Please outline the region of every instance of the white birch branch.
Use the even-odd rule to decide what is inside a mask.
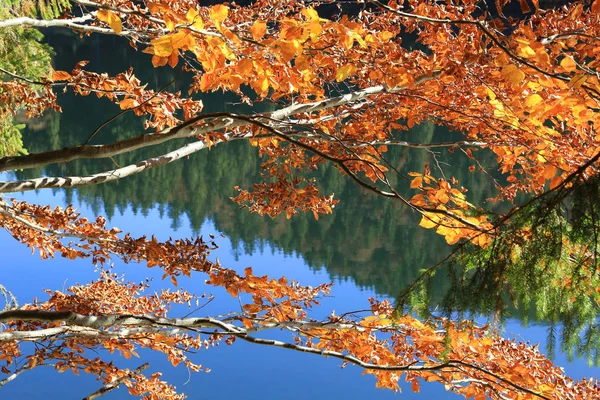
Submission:
[[[252,125],[250,118],[237,119],[228,117],[232,113],[215,113],[198,116],[176,127],[166,129],[159,132],[143,135],[106,145],[85,145],[42,153],[16,157],[7,157],[0,159],[0,171],[38,167],[57,162],[66,162],[82,158],[106,158],[152,145],[160,144],[173,139],[185,138],[221,130]],[[174,151],[127,166],[87,176],[57,177],[50,177],[19,181],[0,181],[0,193],[35,190],[45,188],[68,188],[91,185],[115,181],[151,168],[168,164],[207,147],[206,141],[199,141],[184,146]],[[406,87],[388,88],[381,86],[374,86],[339,96],[309,103],[292,105],[276,111],[255,114],[252,119],[264,119],[264,124],[269,125],[287,118],[295,114],[309,113],[337,107],[365,99],[377,94],[394,93],[404,90]],[[439,74],[439,70],[420,77],[414,83],[418,84],[433,79]],[[212,115],[224,115],[207,122],[197,123]],[[225,133],[225,139],[230,140],[234,138],[233,133]],[[250,134],[236,138],[250,138]],[[215,140],[216,145],[223,140]]]
[[[205,119],[209,118],[213,115],[224,115],[228,113],[216,113],[200,115],[175,127],[165,129],[158,132],[141,135],[128,139],[104,145],[86,145],[15,157],[8,157],[0,158],[0,171],[41,167],[48,164],[62,162],[67,162],[83,158],[95,159],[112,157],[146,147],[163,143],[173,139],[187,138],[225,129],[251,125],[251,122],[238,120],[234,121],[226,116],[217,117],[210,121],[201,123]],[[274,121],[267,120],[283,120],[295,114],[315,112],[340,106],[361,100],[377,94],[385,93],[386,89],[382,86],[374,86],[344,95],[304,104],[295,104],[276,111],[256,114],[252,116],[256,118],[264,117],[267,124]]]
[[[83,32],[115,35],[122,36],[130,36],[138,33],[134,31],[127,30],[123,30],[118,34],[111,28],[105,28],[89,25],[83,25],[82,23],[94,19],[90,14],[82,17],[77,17],[70,19],[57,19],[43,20],[26,17],[20,17],[8,20],[0,21],[0,28],[27,26],[39,28],[48,28],[57,27],[71,29]]]

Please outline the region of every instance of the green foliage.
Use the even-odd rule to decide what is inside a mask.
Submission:
[[[68,0],[0,0],[0,18],[17,17],[25,16],[34,18],[39,17],[43,19],[52,19],[61,15],[65,9],[70,9],[71,5]]]
[[[53,54],[51,47],[43,43],[43,34],[36,29],[20,27],[0,28],[0,68],[8,72],[36,81],[48,76],[51,71],[51,58]],[[45,2],[41,1],[36,2],[13,0],[0,0],[0,20],[20,16],[35,16],[39,14],[45,18],[53,18],[59,15],[63,6],[69,3],[63,0]],[[22,143],[21,135],[22,125],[15,122],[12,114],[0,111],[0,156],[16,155],[26,153]],[[4,80],[12,78],[0,71],[0,79]]]
[[[459,310],[496,315],[501,319],[509,313],[508,303],[521,310],[532,310],[534,320],[549,323],[548,336],[549,349],[553,351],[559,339],[561,350],[567,354],[587,355],[590,364],[599,365],[600,337],[600,321],[598,314],[600,303],[600,292],[595,289],[600,285],[600,264],[598,258],[600,247],[600,231],[598,201],[600,178],[587,179],[580,173],[571,185],[566,185],[534,199],[515,209],[500,226],[492,246],[483,249],[470,245],[464,246],[453,261],[452,286],[444,301],[445,310],[449,313]],[[485,294],[475,297],[473,293]],[[557,334],[560,325],[560,340]]]
[[[21,132],[21,130],[25,128],[25,124],[13,124],[12,121],[0,120],[0,155],[28,154],[26,150],[23,147]]]

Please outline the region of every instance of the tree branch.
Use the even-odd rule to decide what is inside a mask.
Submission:
[[[173,139],[186,138],[208,133],[214,131],[250,125],[250,121],[233,121],[227,117],[230,113],[211,113],[197,116],[175,127],[165,129],[159,132],[141,135],[128,139],[104,145],[86,145],[15,157],[8,157],[0,158],[0,171],[34,168],[54,163],[71,161],[84,158],[88,159],[107,158],[149,146],[161,144]],[[309,113],[340,106],[367,98],[374,95],[386,93],[387,89],[381,85],[367,88],[344,95],[304,104],[296,104],[273,112],[261,113],[253,116],[278,120],[282,120],[294,114]],[[198,125],[199,122],[213,117],[211,121]]]
[[[251,125],[249,120],[238,120],[234,121],[229,118],[230,113],[218,113],[202,114],[174,127],[168,128],[158,132],[136,136],[136,137],[104,145],[86,145],[15,157],[8,157],[0,158],[0,172],[9,170],[35,168],[54,163],[71,161],[84,158],[88,159],[107,158],[142,148],[163,143],[173,139],[186,138],[221,130]],[[382,86],[373,86],[346,94],[309,103],[291,105],[276,111],[255,114],[251,117],[275,120],[283,120],[295,114],[310,113],[337,107],[369,98],[375,95],[400,92],[408,88],[408,86],[389,88]],[[420,76],[415,79],[415,85],[434,79],[439,75],[439,71],[435,71]],[[213,119],[200,125],[199,122],[213,117]]]
[[[119,386],[126,380],[131,378],[134,376],[139,374],[146,369],[151,365],[149,363],[145,363],[137,368],[131,371],[125,375],[105,385],[101,388],[93,393],[82,399],[85,400],[93,400],[115,389]]]
[[[60,19],[42,20],[26,17],[22,17],[1,21],[0,22],[0,28],[24,26],[29,26],[39,28],[59,27],[76,30],[87,33],[95,33],[122,36],[130,36],[138,34],[136,32],[128,30],[124,30],[117,34],[113,29],[89,25],[83,25],[82,23],[92,20],[93,16],[89,15],[67,19]]]
[[[248,334],[257,331],[212,318],[168,318],[151,316],[121,315],[84,315],[69,311],[20,310],[0,311],[0,322],[17,321],[62,322],[72,324],[59,327],[27,331],[0,332],[0,342],[14,340],[32,341],[45,340],[62,335],[72,335],[91,338],[133,338],[141,334],[152,332],[163,332],[166,327],[170,334],[177,334],[181,329],[195,331],[199,328],[214,328],[235,336],[249,343],[282,348],[334,358],[354,364],[368,370],[387,371],[433,371],[451,368],[466,368],[478,371],[518,390],[548,400],[550,398],[512,382],[482,367],[459,360],[450,360],[436,364],[424,363],[417,365],[413,363],[405,365],[379,365],[364,361],[352,355],[330,350],[325,350],[293,343],[253,337]],[[357,329],[356,325],[349,323],[340,323],[305,321],[290,321],[281,323],[270,323],[266,329],[294,327],[298,330],[309,329]],[[385,328],[391,331],[401,331],[402,326]],[[114,329],[116,327],[123,327],[123,329]],[[112,329],[97,329],[111,327]]]

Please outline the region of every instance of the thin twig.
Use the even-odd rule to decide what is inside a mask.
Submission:
[[[93,400],[108,393],[109,392],[115,389],[128,379],[132,378],[134,376],[139,374],[146,369],[151,365],[149,363],[145,363],[137,368],[131,371],[125,375],[105,385],[101,388],[93,393],[83,398],[83,400]]]

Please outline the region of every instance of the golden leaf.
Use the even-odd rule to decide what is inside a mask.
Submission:
[[[266,33],[267,29],[267,26],[265,22],[261,21],[257,21],[251,26],[250,31],[254,40],[257,41],[263,38]]]
[[[537,105],[543,101],[543,99],[540,95],[536,94],[531,94],[526,98],[524,103],[526,107],[531,108],[535,107]]]
[[[165,15],[164,18],[165,24],[168,30],[171,32],[175,29],[176,24],[177,24],[175,19],[168,15]]]
[[[518,67],[513,64],[508,65],[502,69],[502,76],[506,79],[507,79],[511,82],[516,85],[519,85],[525,77],[525,75]]]
[[[227,18],[228,14],[228,7],[225,6],[221,4],[219,4],[210,8],[209,15],[210,18],[213,23],[218,27],[220,27],[221,23]]]
[[[312,7],[308,7],[308,8],[303,9],[301,13],[310,21],[318,21],[320,18],[317,11],[313,8]]]
[[[579,88],[587,79],[587,75],[584,73],[580,73],[582,74],[577,74],[571,79],[569,83],[569,87],[575,88]]]
[[[577,65],[573,60],[571,57],[566,56],[561,60],[560,64],[567,72],[571,72],[577,69]]]
[[[393,33],[388,31],[384,31],[379,34],[379,38],[383,41],[388,41],[394,37],[396,35]]]
[[[155,55],[161,57],[169,57],[173,51],[172,40],[172,35],[165,35],[151,41],[154,56]]]
[[[341,82],[344,81],[347,77],[356,72],[356,67],[352,64],[346,64],[346,65],[338,69],[336,73],[336,77],[335,78],[337,82]]]
[[[305,27],[312,42],[313,41],[314,42],[318,40],[318,36],[322,33],[322,27],[320,23],[318,22],[311,22],[307,24],[306,23]]]
[[[283,59],[287,62],[291,61],[302,47],[297,40],[293,40],[289,41],[280,41],[279,46]]]
[[[100,9],[97,13],[97,18],[101,21],[106,23],[118,34],[120,34],[122,30],[122,23],[120,18],[117,14],[110,10]]]
[[[186,16],[186,20],[196,29],[200,30],[204,29],[204,25],[202,19],[199,15],[196,9],[190,8],[187,13]]]
[[[419,224],[419,226],[429,229],[437,226],[436,222],[433,221],[431,217],[423,216]]]

